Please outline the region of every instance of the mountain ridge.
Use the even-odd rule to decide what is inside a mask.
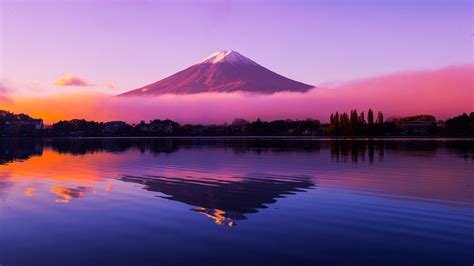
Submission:
[[[174,74],[151,84],[120,94],[120,96],[144,96],[170,94],[192,94],[208,92],[234,92],[238,91],[259,93],[264,94],[272,94],[278,92],[288,91],[293,92],[305,92],[313,88],[313,86],[287,78],[264,67],[235,51],[230,50],[228,51],[218,51],[205,58],[198,63],[191,66]]]

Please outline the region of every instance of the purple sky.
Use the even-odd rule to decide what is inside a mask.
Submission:
[[[18,1],[0,0],[0,79],[17,84],[16,90],[24,94],[55,92],[80,88],[55,87],[53,83],[58,77],[71,73],[87,80],[95,90],[106,91],[105,84],[111,83],[117,88],[113,93],[123,92],[158,80],[185,68],[218,50],[234,49],[262,65],[285,76],[307,83],[317,85],[325,82],[338,81],[412,69],[429,69],[472,62],[472,38],[473,18],[471,1],[449,0],[343,1],[117,1]]]

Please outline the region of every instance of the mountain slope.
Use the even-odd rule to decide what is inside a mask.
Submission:
[[[166,78],[143,87],[125,93],[120,95],[127,96],[154,95],[169,94],[189,94],[207,92],[229,92],[242,91],[269,94],[282,91],[301,92],[307,91],[313,87],[309,85],[289,79],[271,71],[261,66],[237,52],[233,51],[222,51],[217,52],[206,58],[199,63]]]

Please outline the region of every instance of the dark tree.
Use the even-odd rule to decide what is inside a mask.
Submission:
[[[359,117],[357,111],[358,110],[351,110],[350,120],[351,126],[351,133],[354,135],[358,133],[359,129]]]
[[[362,127],[363,126],[366,124],[365,117],[365,116],[364,112],[361,112],[359,116],[359,123]]]
[[[465,113],[459,116],[449,119],[445,122],[446,127],[445,130],[445,134],[447,135],[464,136],[474,136],[474,112],[472,112],[468,115]]]
[[[371,126],[374,124],[374,117],[373,112],[370,108],[368,111],[367,119],[368,121],[368,125]]]
[[[349,116],[348,114],[344,112],[342,115],[342,128],[343,134],[347,135],[351,134],[352,128],[351,130],[351,125]]]
[[[383,113],[382,112],[378,112],[377,121],[377,122],[379,125],[383,125],[384,121]]]

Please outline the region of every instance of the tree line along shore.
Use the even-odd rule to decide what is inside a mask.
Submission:
[[[341,113],[337,112],[330,115],[329,123],[322,123],[317,119],[294,120],[283,120],[263,121],[259,119],[253,121],[237,118],[230,124],[213,125],[189,124],[181,124],[169,119],[162,120],[158,119],[132,124],[121,121],[111,121],[105,122],[89,121],[82,119],[62,120],[46,127],[42,119],[0,110],[0,137],[7,137],[131,137],[154,136],[349,136],[353,137],[362,136],[421,136],[444,137],[474,137],[474,112],[461,114],[444,121],[437,120],[434,116],[426,114],[395,118],[385,120],[382,112],[375,113],[369,109],[366,113],[353,110],[349,113]]]

